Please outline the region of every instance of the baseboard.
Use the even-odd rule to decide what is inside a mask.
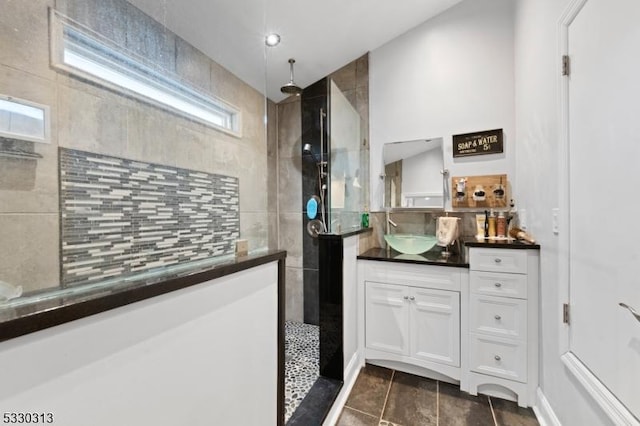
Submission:
[[[538,387],[536,394],[536,405],[532,408],[540,425],[541,426],[562,426],[560,422],[552,408],[541,389]]]
[[[345,404],[359,374],[360,369],[364,364],[356,352],[352,357],[346,367],[344,377],[344,382],[342,388],[329,412],[325,418],[322,426],[334,426],[337,422]]]

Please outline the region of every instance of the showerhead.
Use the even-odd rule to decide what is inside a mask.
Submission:
[[[313,151],[312,148],[311,144],[307,143],[303,145],[302,152],[302,157],[304,161],[319,163],[319,159]]]
[[[281,87],[281,93],[289,95],[294,95],[298,96],[302,94],[303,89],[298,86],[294,83],[294,76],[293,65],[296,61],[292,58],[288,60],[290,67],[290,82]]]
[[[307,143],[303,145],[303,153],[307,153],[312,154],[312,149],[311,144]]]

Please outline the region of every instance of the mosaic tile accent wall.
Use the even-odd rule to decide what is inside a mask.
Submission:
[[[126,276],[169,265],[233,253],[235,240],[239,238],[239,183],[237,178],[147,163],[80,151],[60,148],[61,272],[61,280],[64,285],[84,284],[119,275]]]

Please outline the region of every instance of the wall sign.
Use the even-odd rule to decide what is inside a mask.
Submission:
[[[459,157],[503,153],[503,129],[496,129],[494,130],[482,131],[471,133],[457,135],[453,135],[453,157]]]

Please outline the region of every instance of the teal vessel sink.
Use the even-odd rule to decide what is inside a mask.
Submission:
[[[404,254],[419,254],[428,251],[438,242],[436,236],[426,235],[400,234],[386,234],[384,238],[388,245],[395,250]]]

